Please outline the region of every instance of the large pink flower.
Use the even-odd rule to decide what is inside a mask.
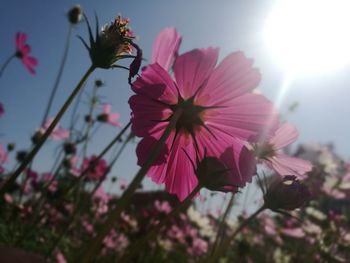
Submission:
[[[16,37],[16,57],[18,57],[22,62],[31,74],[35,74],[35,67],[36,67],[38,63],[37,59],[29,55],[31,51],[31,47],[27,44],[26,43],[27,36],[26,34],[21,32],[17,32]]]
[[[266,142],[262,142],[254,144],[254,149],[257,156],[262,162],[282,176],[293,175],[301,177],[307,172],[311,171],[313,165],[308,161],[293,157],[291,157],[281,152],[282,149],[292,143],[296,140],[298,136],[298,132],[295,126],[289,123],[285,123],[275,131],[274,135],[271,136]]]
[[[132,129],[136,135],[143,138],[137,148],[138,164],[142,165],[156,142],[164,131],[172,114],[178,109],[182,109],[183,113],[177,123],[176,127],[171,133],[162,152],[147,174],[157,183],[165,183],[166,189],[171,193],[175,193],[181,201],[192,191],[197,184],[197,179],[190,161],[186,154],[195,160],[197,153],[201,159],[205,152],[210,156],[219,158],[227,148],[233,149],[232,160],[240,170],[249,172],[230,173],[237,186],[243,187],[247,181],[251,180],[253,169],[242,169],[252,164],[240,160],[240,154],[243,148],[243,141],[257,135],[267,125],[277,126],[277,115],[272,104],[265,97],[250,93],[260,82],[260,75],[257,69],[252,68],[252,61],[247,59],[242,52],[231,53],[216,67],[219,49],[214,48],[196,49],[179,56],[175,61],[174,68],[175,82],[164,68],[157,63],[151,64],[144,69],[141,76],[133,83],[132,88],[136,94],[130,98],[129,103],[132,110]]]

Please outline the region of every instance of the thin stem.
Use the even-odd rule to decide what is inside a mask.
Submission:
[[[64,53],[62,59],[57,76],[56,77],[53,88],[50,95],[49,99],[41,124],[41,126],[43,126],[49,114],[53,101],[59,85],[63,72],[67,57],[68,57],[68,53],[70,41],[72,30],[72,25],[70,24],[69,26],[68,33],[65,45]]]
[[[0,77],[1,77],[5,69],[10,62],[15,56],[15,54],[12,55],[7,59],[3,65],[0,70]]]
[[[198,184],[189,195],[185,198],[183,202],[182,202],[166,216],[167,217],[157,224],[154,228],[147,232],[145,236],[141,239],[131,246],[131,249],[129,253],[128,252],[121,258],[120,262],[129,262],[130,258],[135,254],[138,253],[145,243],[146,242],[150,240],[154,240],[155,237],[163,227],[167,225],[171,219],[172,219],[179,214],[189,206],[193,199],[198,193],[201,189],[203,187],[199,184]]]
[[[219,227],[216,237],[216,238],[211,251],[211,255],[213,255],[222,236],[225,231],[225,225],[226,219],[230,212],[233,204],[234,198],[234,194],[232,194],[227,206],[226,210],[225,211],[221,221]]]
[[[119,217],[124,208],[130,203],[132,195],[138,187],[141,182],[149,169],[159,155],[164,145],[172,130],[175,128],[176,124],[182,113],[182,109],[178,109],[173,115],[167,127],[161,137],[155,145],[153,149],[150,153],[146,161],[135,176],[133,180],[128,187],[123,193],[115,209],[110,211],[106,221],[102,226],[96,237],[91,241],[83,251],[82,259],[78,261],[82,263],[91,262],[96,255],[99,251],[101,243],[104,238],[110,231],[113,227],[116,221]]]
[[[90,131],[93,124],[93,122],[91,121],[89,121],[85,130],[85,134],[84,137],[86,138],[83,147],[83,155],[82,153],[83,159],[86,157],[88,144],[90,137]],[[91,119],[96,105],[97,100],[95,99],[97,98],[96,95],[98,87],[95,85],[93,89],[93,92],[92,97],[90,101],[90,105],[88,115]]]
[[[68,108],[75,97],[79,92],[84,83],[92,72],[94,71],[95,67],[91,66],[84,75],[63,105],[53,121],[45,132],[41,137],[38,143],[32,148],[31,152],[27,155],[25,159],[16,170],[13,174],[9,176],[7,180],[2,184],[0,191],[0,197],[4,194],[9,186],[13,184],[17,178],[23,171],[26,167],[33,159],[54,129]]]
[[[85,175],[93,166],[97,164],[97,163],[111,148],[115,143],[119,141],[122,136],[127,130],[130,127],[131,123],[129,122],[120,132],[102,151],[97,157],[94,161],[90,162],[88,166],[85,170],[82,171],[78,178],[78,182],[83,179]],[[20,242],[30,234],[37,229],[35,228],[42,218],[41,217],[37,218],[38,214],[37,212],[34,216],[33,222],[34,222],[31,226],[30,230],[29,230],[22,236],[16,241],[16,244],[20,244]],[[61,194],[62,198],[64,198],[70,191],[75,189],[76,184],[72,184]],[[56,200],[57,203],[61,200]],[[39,204],[40,206],[41,208],[41,204]],[[37,209],[34,210],[38,211]],[[41,196],[40,199],[42,198]],[[43,201],[42,199],[41,202]]]
[[[260,208],[254,213],[242,222],[241,224],[230,237],[225,240],[220,244],[219,248],[215,251],[214,250],[214,254],[210,257],[208,262],[211,263],[217,262],[220,257],[224,252],[224,250],[229,248],[230,243],[232,242],[239,232],[240,232],[254,219],[263,211],[267,208],[264,206],[263,206]]]

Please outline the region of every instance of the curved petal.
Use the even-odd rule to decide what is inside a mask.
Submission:
[[[281,149],[290,144],[294,142],[297,138],[299,134],[298,131],[295,126],[289,123],[286,123],[276,130],[275,134],[269,141],[270,144],[273,145],[274,149],[277,150]]]
[[[311,170],[312,168],[312,164],[308,161],[303,160],[298,158],[288,156],[284,154],[277,154],[272,158],[267,159],[270,163],[270,167],[276,171],[276,172],[282,176],[290,175],[294,175],[300,177]]]
[[[16,35],[16,44],[17,48],[21,49],[24,45],[24,44],[26,41],[27,37],[26,33],[21,32],[17,32]]]
[[[253,61],[246,58],[243,52],[235,52],[227,56],[215,69],[210,77],[206,86],[198,95],[198,100],[203,101],[209,105],[217,105],[224,106],[232,99],[251,91],[258,86],[261,79],[261,76],[258,70],[252,67]],[[211,97],[207,95],[210,90]]]
[[[107,114],[111,113],[111,109],[112,111],[111,106],[110,104],[104,104],[102,107],[102,109],[103,113]]]
[[[251,139],[257,135],[266,131],[268,134],[272,128],[277,127],[279,119],[279,115],[273,104],[263,96],[254,94],[246,94],[230,100],[230,105],[227,105],[226,107],[208,110],[205,116],[205,124],[214,129],[219,130],[229,135],[244,140]]]
[[[195,161],[195,150],[194,145],[191,138],[180,134],[176,138],[170,153],[167,163],[167,169],[165,181],[165,185],[168,192],[171,193],[176,194],[180,201],[183,201],[193,190],[197,186],[198,182],[197,178],[196,178],[192,164],[185,152]]]
[[[242,142],[233,138],[229,135],[225,133],[218,130],[213,130],[213,135],[206,130],[204,130],[196,135],[200,151],[202,153],[201,158],[202,157],[205,149],[207,153],[207,156],[211,156],[219,158],[225,165],[225,166],[230,168],[230,182],[238,187],[243,187],[247,182],[251,182],[252,176],[256,174],[256,164],[255,159],[252,153],[244,146]]]
[[[137,78],[135,82],[132,83],[132,88],[135,93],[143,95],[153,99],[159,100],[165,103],[174,104],[177,102],[178,94],[176,87],[168,72],[163,69],[159,64],[155,63],[147,66],[142,70],[141,76]]]
[[[219,48],[208,48],[206,49],[195,49],[191,51],[179,56],[176,60],[174,66],[174,71],[176,82],[181,93],[182,97],[186,99],[194,95],[198,88],[203,88],[205,85],[208,78],[214,69],[217,62]]]
[[[27,44],[25,44],[20,50],[24,56],[29,54],[31,51],[31,47]]]
[[[167,106],[156,102],[148,97],[141,95],[135,95],[129,98],[129,104],[132,111],[131,118],[132,126],[132,130],[136,136],[144,137],[145,136],[154,135],[154,133],[160,130],[164,130],[168,123],[164,121],[171,116],[172,112]]]
[[[157,63],[161,66],[168,72],[174,59],[177,54],[182,38],[178,33],[175,28],[164,28],[158,35],[153,45],[152,59],[152,63]]]

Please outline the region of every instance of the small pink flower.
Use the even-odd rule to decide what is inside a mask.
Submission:
[[[295,228],[285,228],[281,230],[281,233],[284,235],[294,238],[303,238],[305,235],[305,233],[303,229],[299,227]]]
[[[68,132],[70,131],[59,127],[59,124],[57,124],[50,135],[50,138],[54,140],[64,140],[68,138],[70,133]],[[51,124],[53,122],[54,118],[48,118],[44,124],[42,128],[39,129],[39,132],[43,134],[44,134]]]
[[[103,106],[103,113],[98,116],[97,119],[98,121],[107,123],[111,125],[116,127],[120,127],[121,125],[119,121],[120,115],[119,113],[112,113],[111,105],[107,104],[106,104],[104,105]]]
[[[165,201],[161,202],[158,200],[156,200],[154,204],[155,207],[157,211],[163,213],[167,214],[170,213],[171,209],[171,207],[169,203],[170,202]]]
[[[302,177],[308,172],[312,170],[312,164],[308,161],[303,160],[298,158],[288,156],[280,151],[285,147],[292,143],[296,140],[298,136],[298,132],[296,128],[292,124],[286,123],[275,131],[274,135],[266,142],[260,142],[256,143],[253,147],[256,155],[261,162],[265,164],[270,168],[274,170],[282,176],[293,175],[300,177]]]
[[[38,62],[36,58],[30,56],[31,48],[26,42],[27,37],[26,33],[18,32],[16,34],[16,57],[19,58],[31,74],[35,74],[35,67],[37,66]]]
[[[56,254],[56,262],[59,263],[67,263],[67,261],[63,254],[64,253],[58,252]]]
[[[97,162],[95,163],[96,158],[98,158],[94,155],[93,155],[89,158],[85,158],[85,159],[83,162],[81,170],[83,171],[86,169],[91,165],[89,169],[89,170],[86,175],[86,178],[92,180],[98,180],[102,179],[107,171],[108,167],[107,162],[103,159],[98,160]],[[90,164],[93,162],[96,164],[94,164],[92,165]]]
[[[4,107],[2,103],[0,103],[0,117],[4,114],[5,110],[4,111]]]
[[[7,152],[1,143],[0,144],[0,165],[2,165],[6,162],[8,158],[8,154]]]

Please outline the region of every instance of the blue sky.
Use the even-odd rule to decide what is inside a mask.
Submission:
[[[233,51],[242,50],[249,57],[254,59],[262,74],[262,81],[258,88],[272,101],[277,98],[286,75],[273,61],[263,42],[262,33],[264,22],[272,6],[273,1],[212,1],[208,0],[196,1],[135,1],[119,1],[113,0],[95,1],[91,0],[78,2],[92,22],[95,10],[98,15],[101,24],[107,23],[119,14],[131,18],[131,26],[137,37],[137,42],[143,50],[146,59],[150,59],[152,43],[158,32],[164,27],[175,26],[184,39],[179,53],[195,48],[213,46],[221,48],[220,58]],[[31,76],[18,61],[13,61],[0,79],[0,101],[4,104],[6,113],[0,121],[0,141],[6,143],[15,141],[20,149],[24,149],[30,145],[29,138],[40,122],[59,66],[68,29],[68,25],[65,14],[76,2],[67,0],[59,1],[27,1],[13,0],[1,2],[0,31],[1,41],[0,64],[14,52],[14,37],[17,30],[28,33],[28,42],[32,47],[32,54],[38,58],[39,62],[36,76]],[[286,116],[288,120],[296,125],[301,133],[298,142],[334,142],[336,151],[346,158],[350,157],[349,122],[350,109],[349,104],[350,91],[349,87],[350,81],[349,67],[327,74],[297,77],[283,98],[280,108],[282,113],[286,113],[288,106],[297,101],[301,104],[295,112]],[[130,111],[127,101],[132,93],[127,83],[127,73],[121,70],[97,70],[90,79],[86,87],[87,92],[91,91],[93,81],[99,77],[108,84],[101,91],[103,102],[111,103],[116,111],[121,112],[121,121],[125,124],[129,121]],[[75,36],[72,39],[68,60],[54,105],[52,113],[57,111],[90,64],[88,54]],[[118,169],[114,173],[130,180],[137,169],[134,144],[129,146],[118,164]],[[99,152],[119,130],[105,126],[97,133],[98,139],[90,146],[90,152]],[[52,151],[57,145],[51,141],[36,158],[35,168],[46,170],[52,160]],[[75,28],[74,35],[79,34],[87,38],[86,24],[82,23]],[[69,112],[61,122],[67,125],[69,118]],[[86,93],[82,101],[87,101]],[[87,108],[82,104],[81,111]]]

